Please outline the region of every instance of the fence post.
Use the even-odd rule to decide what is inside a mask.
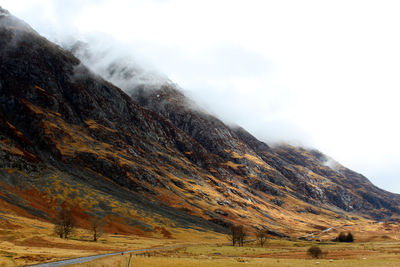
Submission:
[[[128,267],[130,267],[131,260],[132,256],[132,253],[130,253],[130,255],[128,263]]]

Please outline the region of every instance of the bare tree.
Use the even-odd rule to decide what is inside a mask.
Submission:
[[[257,240],[258,240],[261,247],[263,247],[265,243],[267,240],[267,232],[264,230],[259,230],[259,232],[258,230],[256,234]]]
[[[62,225],[57,223],[58,224],[55,224],[54,228],[54,232],[58,235],[59,235],[60,238],[63,238],[64,234]]]
[[[72,215],[70,208],[65,205],[61,205],[61,209],[57,215],[56,222],[54,229],[55,233],[61,237],[59,238],[68,238],[68,237],[72,232],[75,226],[75,221]]]
[[[237,243],[239,246],[243,246],[243,244],[247,235],[247,234],[243,226],[244,225],[231,225],[230,228],[230,233],[228,237],[228,239],[232,241],[232,245],[235,246]]]
[[[247,233],[243,227],[242,226],[241,231],[239,234],[239,246],[243,246],[247,236]]]
[[[102,235],[104,231],[104,226],[105,228],[106,223],[105,219],[101,217],[93,217],[89,219],[90,224],[90,228],[93,234],[93,241],[97,242],[98,238],[100,238]]]
[[[230,232],[228,236],[228,238],[232,243],[232,244],[234,247],[237,241],[237,230],[238,232],[237,227],[239,226],[235,225],[231,225],[230,228]]]

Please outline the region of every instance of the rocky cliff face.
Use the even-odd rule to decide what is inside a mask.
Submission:
[[[381,218],[399,214],[400,196],[375,188],[366,178],[339,165],[327,164],[329,158],[318,152],[287,146],[271,147],[258,140],[242,128],[232,128],[198,108],[170,83],[150,88],[131,82],[136,72],[132,71],[130,75],[122,75],[130,68],[116,65],[110,68],[109,76],[118,75],[125,78],[122,89],[132,92],[128,96],[119,88],[88,70],[74,55],[40,36],[26,24],[0,8],[0,203],[0,207],[14,207],[16,211],[51,220],[59,204],[67,201],[74,207],[82,225],[89,215],[98,214],[115,218],[112,223],[126,225],[145,232],[154,230],[155,225],[200,228],[223,232],[230,223],[240,223],[256,228],[265,227],[275,233],[296,234],[359,220],[361,215],[373,218]]]
[[[189,99],[184,96],[174,84],[165,84],[156,88],[143,85],[139,86],[129,81],[132,77],[120,74],[127,71],[131,72],[129,66],[122,66],[116,67],[114,62],[114,69],[120,69],[118,81],[137,103],[154,111],[169,119],[172,123],[192,137],[211,153],[215,154],[226,160],[230,160],[233,152],[242,155],[251,155],[275,168],[275,174],[263,176],[267,172],[263,170],[263,174],[256,175],[263,178],[256,186],[266,189],[263,181],[270,181],[278,185],[284,185],[291,188],[297,197],[308,202],[331,205],[347,211],[354,211],[370,215],[377,218],[385,217],[385,213],[376,212],[376,209],[385,209],[389,214],[398,212],[398,204],[390,203],[391,196],[399,199],[398,195],[391,194],[372,185],[365,177],[342,166],[316,150],[308,151],[304,149],[283,145],[271,148],[266,144],[258,140],[244,129],[240,127],[230,127],[198,107]],[[237,164],[242,164],[247,167],[253,163],[244,158],[236,158],[232,160]],[[313,173],[324,178],[325,183],[314,180]],[[112,78],[116,73],[109,72],[107,76]],[[244,175],[253,174],[249,172]],[[120,77],[124,77],[123,82]]]
[[[210,153],[214,153],[227,160],[232,159],[232,155],[250,155],[252,159],[256,159],[274,169],[272,173],[264,169],[260,173],[250,172],[251,168],[245,168],[240,174],[245,176],[254,175],[261,179],[255,184],[255,189],[274,194],[275,190],[268,187],[264,182],[269,181],[276,185],[283,185],[291,189],[296,197],[303,200],[317,205],[326,204],[334,206],[347,211],[353,211],[371,215],[377,218],[382,218],[386,214],[399,213],[398,203],[391,203],[390,199],[393,197],[398,201],[399,196],[380,189],[372,185],[367,178],[344,167],[316,150],[308,150],[287,145],[282,145],[272,148],[257,139],[241,127],[232,128],[226,125],[216,118],[197,108],[181,93],[170,85],[166,85],[157,90],[153,90],[151,94],[141,89],[133,89],[131,95],[138,103],[153,110],[167,118],[179,128],[191,136],[207,149]],[[254,162],[245,157],[233,157],[236,164],[241,164],[247,167],[251,167]],[[377,210],[387,210],[383,213],[377,212]]]

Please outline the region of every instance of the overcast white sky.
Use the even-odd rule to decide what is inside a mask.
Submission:
[[[183,88],[204,107],[227,122],[241,125],[259,138],[268,142],[286,141],[316,148],[348,167],[367,176],[373,183],[386,190],[400,193],[400,128],[399,124],[400,54],[400,1],[337,1],[308,1],[204,0],[200,1],[180,0],[96,0],[2,0],[0,5],[26,21],[40,33],[52,40],[60,40],[67,35],[81,36],[94,33],[98,36],[103,36],[105,44],[119,42],[118,49],[133,56],[138,62],[163,73]]]

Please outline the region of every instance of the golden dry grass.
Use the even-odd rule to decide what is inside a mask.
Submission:
[[[356,243],[348,243],[297,241],[270,239],[264,248],[259,247],[255,244],[249,244],[244,247],[234,247],[221,244],[202,244],[175,249],[133,255],[131,260],[132,266],[201,266],[307,266],[367,266],[400,266],[400,241],[396,238],[399,226],[394,224],[373,223],[364,225],[341,227],[326,236],[333,236],[342,230],[352,231],[356,238]],[[78,267],[119,266],[127,266],[130,254],[121,256],[107,257],[95,261],[73,266]],[[324,253],[322,259],[312,259],[307,254],[307,249],[313,245],[318,245]]]
[[[162,234],[156,233],[150,237],[142,237],[134,235],[111,234],[107,233],[102,236],[98,242],[93,242],[90,231],[83,229],[77,229],[70,239],[61,239],[53,233],[53,224],[37,220],[10,214],[0,213],[0,266],[21,266],[27,264],[32,264],[85,256],[138,249],[189,243],[193,242],[193,238],[201,243],[219,242],[225,238],[221,235],[210,233],[206,233],[194,230],[177,228],[172,231],[173,239],[164,238]]]
[[[311,245],[317,243],[325,253],[324,259],[318,260],[321,267],[325,264],[332,266],[400,266],[400,243],[398,237],[400,227],[394,224],[374,223],[366,223],[339,227],[320,236],[327,240],[337,235],[341,231],[351,231],[355,237],[356,243],[335,243],[325,241],[321,243],[306,241],[295,241],[270,239],[264,248],[257,247],[255,243],[240,248],[226,245],[228,241],[225,235],[191,229],[173,228],[168,228],[174,238],[164,238],[162,232],[156,232],[150,237],[141,237],[134,235],[106,234],[97,242],[92,242],[90,233],[84,229],[78,229],[70,239],[66,240],[58,238],[53,232],[53,225],[42,221],[5,213],[0,213],[0,266],[18,266],[90,255],[144,248],[161,247],[186,244],[190,246],[184,248],[164,250],[132,256],[136,266],[237,266],[245,264],[249,266],[312,266],[317,260],[310,259],[306,252]],[[79,266],[126,266],[126,255],[105,258]],[[333,262],[328,261],[333,258]]]
[[[394,267],[400,265],[400,260],[396,259],[382,261],[378,259],[370,259],[362,260],[362,259],[329,261],[325,259],[321,260],[303,259],[305,260],[295,259],[274,259],[258,258],[254,259],[240,258],[229,258],[219,259],[207,258],[205,259],[165,257],[132,257],[131,264],[130,266],[141,267],[139,266],[176,267],[176,266],[183,267],[211,267],[246,266],[256,267],[285,266],[283,267],[304,266],[329,266],[352,267],[356,266],[373,267],[382,266]],[[94,267],[103,266],[124,267],[128,265],[129,256],[123,257],[119,256],[117,257],[109,258],[102,261],[82,264],[80,265],[71,265],[75,267]]]
[[[201,245],[178,249],[148,253],[142,253],[142,255],[121,255],[109,257],[73,266],[78,267],[121,266],[128,266],[129,258],[131,257],[131,266],[158,266],[163,267],[174,266],[205,266],[279,266],[367,266],[400,266],[400,258],[398,255],[399,251],[394,252],[391,248],[400,246],[399,242],[358,243],[350,244],[339,244],[335,243],[325,244],[319,244],[325,253],[323,259],[312,259],[307,255],[306,250],[312,244],[309,242],[298,242],[273,240],[264,248],[250,246],[241,248],[229,246]],[[371,251],[369,246],[374,247],[377,251]]]

